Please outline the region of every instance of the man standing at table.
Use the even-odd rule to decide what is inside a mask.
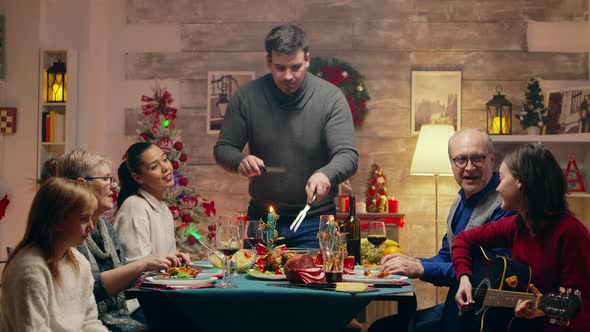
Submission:
[[[414,330],[419,332],[432,331],[459,331],[458,310],[454,299],[458,284],[455,279],[450,250],[454,237],[463,230],[468,229],[514,214],[514,211],[501,211],[501,199],[495,189],[499,183],[499,176],[493,172],[496,158],[493,143],[488,135],[480,129],[466,128],[456,133],[449,139],[448,148],[449,157],[455,180],[461,188],[458,192],[458,196],[452,204],[447,220],[447,234],[443,237],[442,246],[436,256],[429,258],[415,258],[401,254],[394,254],[383,257],[381,261],[383,265],[382,270],[392,273],[420,279],[438,286],[445,286],[450,287],[445,304],[441,304],[425,309],[417,311],[414,320]],[[405,330],[409,323],[403,315],[394,315],[380,319],[370,326],[369,332],[390,331],[395,327]]]
[[[307,37],[303,31],[294,25],[281,25],[272,29],[265,39],[266,60],[270,73],[239,87],[230,100],[218,140],[214,148],[214,155],[217,162],[227,170],[238,173],[249,178],[249,193],[251,197],[248,210],[248,218],[266,220],[271,205],[280,216],[276,226],[279,236],[284,237],[287,247],[318,248],[317,234],[320,214],[332,214],[336,211],[333,200],[337,193],[338,185],[353,175],[357,171],[358,155],[355,145],[353,122],[351,112],[343,93],[332,84],[309,73],[310,57]],[[306,203],[311,203],[311,208],[297,232],[290,231],[289,226]],[[242,152],[247,142],[250,154]],[[269,167],[267,172],[263,172],[263,167]],[[279,172],[269,172],[273,168]],[[314,192],[317,197],[313,202]]]

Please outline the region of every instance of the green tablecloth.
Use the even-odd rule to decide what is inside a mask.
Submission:
[[[375,292],[354,294],[321,290],[287,288],[266,286],[270,280],[258,280],[246,275],[242,275],[233,278],[233,283],[239,286],[231,289],[212,288],[177,290],[139,291],[137,294],[145,314],[152,327],[158,330],[165,326],[169,331],[172,326],[186,326],[185,331],[270,331],[274,332],[305,331],[319,331],[323,332],[338,331],[344,327],[371,301],[388,294],[407,292],[413,292],[412,285],[399,288],[382,288]]]

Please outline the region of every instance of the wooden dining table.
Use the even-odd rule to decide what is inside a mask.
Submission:
[[[165,289],[167,290],[139,287],[135,287],[125,292],[128,297],[137,297],[152,331],[257,331],[275,331],[279,332],[302,331],[319,331],[323,332],[340,331],[372,301],[398,301],[398,314],[413,316],[416,309],[416,299],[412,284],[400,287],[377,288],[370,292],[352,293],[321,289],[280,287],[272,286],[276,281],[255,279],[248,275],[241,275],[232,278],[236,288]]]

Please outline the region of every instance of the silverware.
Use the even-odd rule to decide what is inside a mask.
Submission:
[[[190,235],[192,235],[196,238],[199,243],[209,251],[211,252],[215,251],[213,250],[204,243],[201,240],[201,235],[195,232]]]
[[[262,166],[260,167],[259,167],[262,173],[262,174],[279,173],[286,173],[286,171],[287,171],[285,167],[280,167],[266,166]]]
[[[294,232],[296,232],[299,227],[305,218],[307,213],[311,207],[309,203],[305,205],[305,206],[300,212],[290,226],[290,230]],[[316,193],[314,193],[311,204],[313,204],[315,201],[317,197]]]

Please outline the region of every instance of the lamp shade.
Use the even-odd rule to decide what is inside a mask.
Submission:
[[[440,175],[453,175],[448,154],[448,140],[454,133],[454,127],[451,125],[423,125],[421,128],[412,161],[410,171],[411,175],[425,176]]]

